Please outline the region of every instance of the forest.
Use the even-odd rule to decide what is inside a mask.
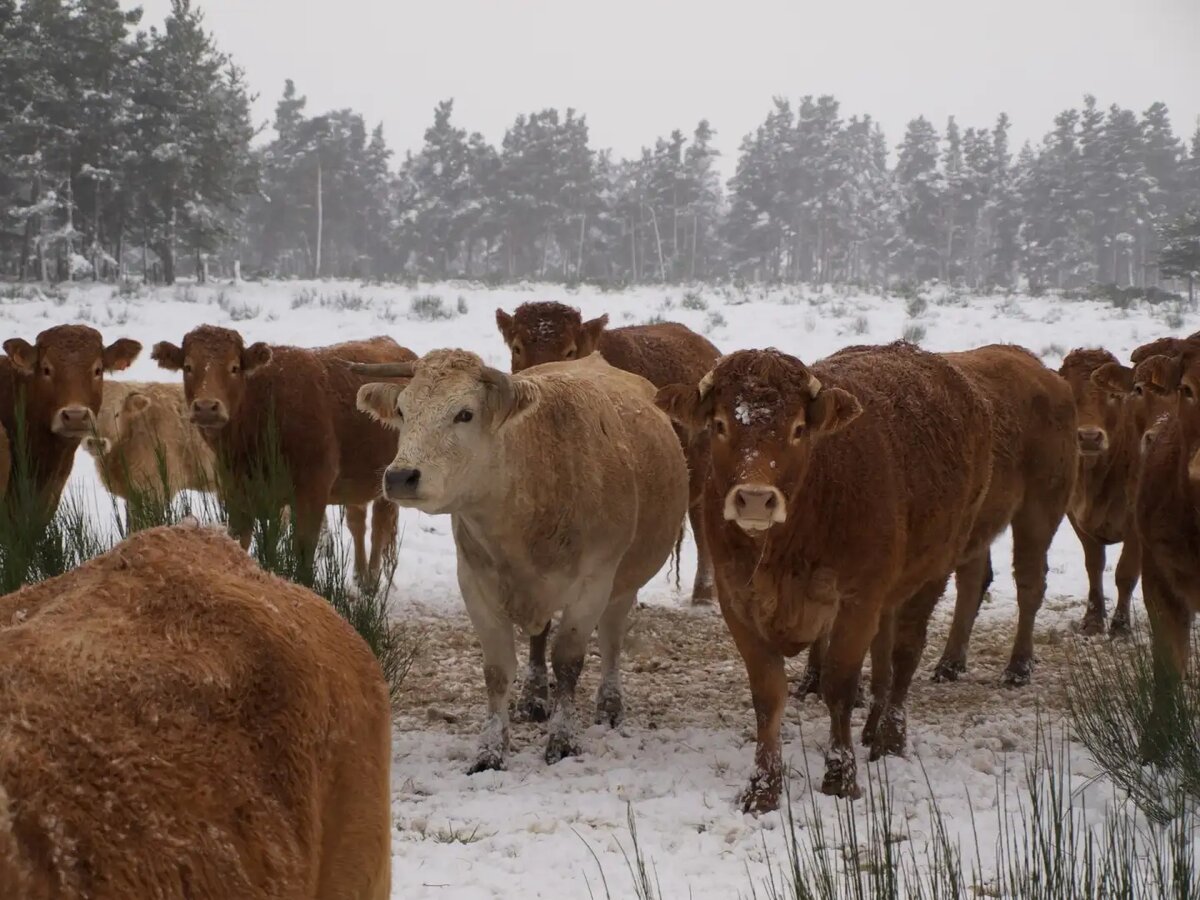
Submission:
[[[498,282],[528,279],[613,285],[723,280],[849,284],[877,288],[936,280],[975,290],[1190,289],[1200,266],[1200,128],[1178,135],[1164,103],[1139,112],[1084,96],[1079,107],[1061,111],[1037,145],[1011,146],[1009,117],[1001,112],[993,122],[935,123],[918,114],[895,143],[867,113],[844,111],[833,96],[764,99],[765,119],[738,146],[734,176],[723,184],[716,165],[715,126],[707,120],[648,139],[639,156],[625,159],[592,144],[583,111],[546,109],[517,113],[498,146],[456,121],[452,98],[438,103],[420,147],[396,154],[382,131],[351,109],[311,110],[299,86],[286,82],[270,123],[255,123],[245,75],[205,28],[201,10],[188,0],[175,0],[165,23],[149,24],[114,0],[0,0],[0,276],[24,280],[143,279],[171,284],[178,277],[331,277],[381,280],[465,278]]]

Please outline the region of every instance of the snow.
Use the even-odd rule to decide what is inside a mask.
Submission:
[[[633,803],[642,849],[654,866],[665,897],[723,898],[748,894],[766,875],[765,848],[781,855],[783,838],[779,816],[744,816],[734,802],[753,770],[753,718],[746,679],[716,611],[685,608],[695,561],[690,535],[684,550],[682,593],[665,571],[643,590],[623,668],[626,720],[615,730],[589,725],[599,661],[588,659],[578,709],[583,756],[546,766],[544,726],[513,723],[509,771],[466,776],[487,711],[479,655],[458,592],[449,519],[403,511],[395,616],[424,623],[437,638],[427,646],[396,713],[393,765],[393,898],[587,897],[585,879],[603,897],[597,858],[614,896],[630,896],[631,884],[622,849],[630,850],[625,804]],[[330,282],[240,283],[153,289],[122,297],[111,286],[78,284],[16,298],[0,292],[0,331],[29,339],[54,323],[87,322],[112,338],[137,337],[147,349],[123,377],[133,380],[169,379],[148,357],[156,340],[179,341],[187,330],[204,322],[236,327],[247,339],[308,346],[385,333],[420,353],[444,346],[466,347],[505,370],[510,356],[494,325],[494,309],[551,298],[581,307],[585,319],[608,313],[613,326],[670,318],[705,332],[723,351],[772,345],[810,362],[848,344],[892,341],[913,324],[903,299],[808,289],[640,287],[620,292],[531,284],[492,290],[461,282],[407,287]],[[972,813],[980,826],[982,865],[992,864],[996,809],[1020,794],[1026,757],[1035,750],[1039,711],[1061,722],[1067,648],[1082,641],[1072,632],[1087,593],[1082,554],[1067,526],[1052,545],[1047,599],[1037,623],[1038,665],[1032,686],[1016,692],[998,686],[1015,624],[1015,596],[1007,564],[1012,545],[1004,536],[994,550],[997,578],[972,640],[971,669],[959,685],[932,685],[927,676],[945,637],[952,602],[940,604],[909,710],[910,758],[887,761],[886,776],[898,818],[918,836],[930,834],[929,790],[967,846]],[[1005,296],[961,298],[942,290],[918,316],[927,349],[958,350],[993,342],[1023,343],[1055,368],[1073,346],[1105,346],[1121,357],[1152,337],[1195,330],[1194,316],[1173,330],[1165,323],[1168,307],[1119,309],[1100,302]],[[819,780],[828,726],[823,706],[812,697],[790,704],[783,748],[797,810],[810,807],[805,772]],[[1114,792],[1079,746],[1069,745],[1069,768],[1093,822]],[[100,510],[109,508],[89,457],[81,452],[70,483]],[[433,294],[466,310],[450,319],[420,320],[409,315],[414,297]],[[680,306],[684,292],[700,292],[712,313]],[[819,795],[815,808],[832,823],[838,802]],[[870,770],[859,747],[860,783]],[[747,405],[738,419],[758,414]]]

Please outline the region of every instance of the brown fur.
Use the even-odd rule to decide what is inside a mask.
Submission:
[[[505,767],[509,743],[509,691],[516,672],[513,625],[543,640],[553,615],[562,614],[552,653],[556,699],[545,755],[548,763],[578,753],[575,692],[589,638],[598,627],[602,669],[595,721],[617,725],[623,716],[619,660],[628,615],[641,587],[657,573],[669,556],[687,508],[687,473],[684,458],[667,417],[654,407],[654,388],[647,380],[608,365],[597,353],[579,362],[545,364],[511,376],[484,366],[478,356],[461,350],[438,350],[416,363],[409,386],[369,385],[359,392],[359,408],[399,429],[399,437],[388,475],[389,497],[430,514],[450,513],[458,557],[458,578],[464,601],[482,646],[489,712],[472,772]],[[544,657],[534,656],[519,707],[529,713],[549,707]]]
[[[85,325],[62,325],[40,332],[32,346],[18,337],[3,342],[6,355],[0,359],[0,425],[9,434],[11,454],[28,460],[34,487],[48,514],[54,511],[70,473],[80,441],[90,431],[101,404],[104,373],[126,369],[140,353],[141,343],[123,338],[105,348],[99,332]],[[18,398],[24,398],[24,447],[17,447]],[[71,431],[57,432],[68,413],[73,419]]]
[[[578,309],[554,302],[523,303],[510,315],[497,308],[497,325],[512,354],[512,372],[520,372],[534,365],[584,357],[596,350],[613,366],[647,378],[657,389],[675,383],[695,383],[712,368],[721,353],[710,341],[683,325],[670,322],[608,329],[606,315],[584,322]],[[699,505],[703,476],[708,466],[708,436],[705,430],[693,432],[676,427],[689,466],[691,507],[689,515],[697,546],[698,565],[692,592],[693,603],[710,603],[713,590],[712,565],[701,523]]]
[[[3,499],[6,494],[8,485],[11,467],[11,458],[10,447],[7,434],[2,424],[0,424],[0,499]]]
[[[828,634],[820,686],[830,713],[831,735],[822,790],[838,796],[858,796],[857,767],[850,739],[850,715],[864,658],[872,644],[887,649],[873,673],[874,704],[863,736],[872,746],[872,756],[904,752],[906,728],[904,702],[924,645],[929,614],[963,555],[990,477],[990,416],[988,401],[946,360],[899,342],[885,347],[847,349],[811,367],[777,351],[740,351],[723,358],[702,385],[678,385],[658,391],[658,403],[675,418],[695,428],[707,423],[713,439],[712,463],[704,487],[703,512],[713,550],[720,607],[747,667],[758,724],[756,771],[743,797],[746,810],[769,810],[778,804],[782,779],[780,725],[788,694],[783,661]],[[786,517],[762,531],[748,532],[725,516],[739,513],[740,487],[771,487],[783,501],[767,508]]]
[[[355,395],[366,379],[351,372],[347,362],[395,362],[414,359],[414,354],[385,336],[312,349],[256,343],[247,347],[235,330],[203,325],[187,333],[180,348],[163,341],[155,346],[153,357],[165,370],[184,370],[184,390],[196,424],[231,479],[219,487],[230,506],[231,530],[248,547],[253,522],[246,507],[244,482],[262,462],[270,414],[274,409],[279,450],[293,482],[297,542],[301,553],[312,558],[327,504],[347,506],[347,522],[355,538],[356,568],[360,575],[378,573],[384,555],[394,551],[397,518],[394,509],[379,498],[382,474],[394,452],[394,439],[387,431],[355,412]],[[220,403],[229,420],[222,428],[209,428],[197,419],[197,401]],[[365,505],[374,503],[375,520],[381,528],[374,533],[370,562],[366,561],[361,535],[365,527]],[[279,497],[280,508],[294,498]]]
[[[382,900],[390,895],[390,714],[388,690],[376,661],[360,637],[316,594],[262,572],[232,541],[213,530],[185,525],[139,532],[112,551],[67,574],[0,598],[0,883],[3,895],[24,900],[128,900],[132,898]]]
[[[1106,545],[1123,543],[1116,574],[1118,598],[1110,630],[1116,635],[1130,631],[1130,601],[1140,575],[1140,551],[1133,523],[1133,503],[1141,456],[1141,422],[1144,414],[1135,401],[1109,383],[1121,366],[1112,354],[1102,349],[1075,349],[1065,357],[1059,373],[1071,387],[1075,399],[1079,429],[1099,429],[1104,435],[1105,447],[1080,454],[1078,478],[1067,515],[1083,547],[1089,583],[1088,608],[1080,629],[1089,634],[1103,632],[1107,612],[1103,584]]]
[[[208,492],[216,489],[216,462],[214,452],[191,422],[182,384],[151,382],[109,382],[105,384],[95,437],[84,440],[84,447],[93,457],[102,483],[113,495],[127,499],[139,494],[165,494],[168,501],[183,490]]]
[[[943,354],[992,405],[992,472],[989,491],[978,516],[965,559],[956,571],[957,602],[947,646],[935,673],[935,680],[953,680],[965,670],[969,638],[986,586],[990,545],[1010,525],[1013,533],[1013,570],[1020,616],[1012,653],[1004,678],[1011,685],[1027,684],[1032,671],[1033,631],[1036,615],[1044,599],[1049,547],[1065,515],[1075,481],[1078,462],[1076,414],[1071,387],[1025,348],[1006,345],[992,345],[965,352]]]
[[[1174,407],[1145,453],[1136,498],[1136,526],[1140,537],[1143,575],[1143,594],[1153,633],[1156,677],[1165,682],[1176,682],[1186,674],[1193,622],[1200,609],[1200,399],[1200,347],[1187,348],[1175,366],[1164,367],[1159,384],[1174,396]],[[1176,721],[1167,708],[1151,716],[1151,725]],[[1172,695],[1164,683],[1156,694],[1157,701],[1169,705]],[[1153,757],[1156,751],[1151,741],[1144,749]]]

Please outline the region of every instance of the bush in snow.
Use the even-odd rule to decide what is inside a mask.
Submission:
[[[455,313],[444,306],[441,296],[432,294],[414,296],[410,302],[409,317],[421,321],[433,321],[453,318]]]

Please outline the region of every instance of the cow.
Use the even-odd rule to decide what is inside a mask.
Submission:
[[[84,439],[83,447],[94,459],[98,475],[107,490],[114,495],[128,500],[140,495],[166,495],[162,498],[168,502],[183,490],[210,492],[216,490],[216,456],[190,418],[183,387],[177,383],[139,382],[108,382],[105,386],[94,435]]]
[[[1067,510],[1075,482],[1078,464],[1076,411],[1071,387],[1027,349],[1009,345],[991,345],[968,351],[942,354],[992,405],[992,473],[988,493],[978,516],[966,556],[955,572],[957,603],[945,651],[934,673],[934,681],[954,681],[965,671],[969,638],[989,580],[990,546],[999,534],[1011,525],[1013,545],[1013,571],[1019,610],[1017,633],[1003,680],[1012,687],[1028,684],[1032,671],[1034,622],[1045,596],[1049,548]]]
[[[747,669],[757,722],[755,772],[740,799],[745,812],[777,808],[783,776],[780,729],[788,693],[783,661],[827,635],[820,681],[832,728],[821,791],[841,798],[861,796],[850,732],[850,717],[865,656],[872,649],[872,707],[862,734],[873,758],[904,752],[906,739],[905,699],[924,646],[929,616],[964,553],[991,477],[991,405],[950,362],[904,342],[873,348],[849,348],[811,366],[776,349],[739,351],[725,357],[698,383],[660,388],[656,401],[676,420],[691,428],[707,427],[713,439],[701,508],[712,548],[720,608]]]
[[[1141,750],[1148,761],[1160,758],[1164,746],[1154,731],[1178,720],[1170,707],[1180,680],[1186,675],[1192,628],[1196,613],[1200,611],[1200,388],[1200,342],[1192,342],[1177,356],[1158,355],[1142,361],[1154,370],[1151,377],[1157,387],[1173,396],[1174,409],[1158,427],[1158,432],[1145,451],[1136,497],[1135,522],[1140,541],[1144,600],[1152,629],[1156,679],[1155,706]]]
[[[183,386],[191,420],[216,455],[222,474],[217,487],[228,507],[231,530],[248,549],[255,517],[264,511],[251,508],[267,502],[276,509],[293,506],[297,554],[304,564],[312,560],[328,504],[345,506],[348,527],[354,537],[355,571],[361,580],[378,576],[385,557],[394,553],[399,518],[395,507],[380,498],[380,478],[395,449],[391,434],[354,411],[356,392],[365,380],[351,372],[348,361],[395,362],[414,359],[415,355],[386,336],[310,349],[255,342],[247,346],[238,331],[206,325],[190,330],[179,347],[166,341],[155,344],[151,357],[166,371],[183,371]],[[277,458],[292,483],[268,498],[254,498],[253,483]],[[372,505],[372,548],[368,562],[364,540],[367,503]]]
[[[675,383],[694,383],[714,366],[721,353],[709,340],[680,323],[666,322],[609,329],[607,314],[583,322],[580,310],[557,302],[522,303],[511,315],[501,309],[496,309],[496,324],[510,351],[512,372],[519,372],[538,364],[582,358],[597,350],[613,366],[644,377],[658,388]],[[700,522],[699,501],[703,476],[708,464],[708,437],[705,431],[692,433],[676,428],[688,462],[691,480],[689,517],[697,549],[697,568],[692,591],[693,604],[710,604],[713,594],[712,563]]]
[[[1122,367],[1107,374],[1114,391],[1131,391],[1142,434],[1141,447],[1143,454],[1157,432],[1156,424],[1174,409],[1174,395],[1166,392],[1153,382],[1150,369],[1143,364],[1157,355],[1180,356],[1189,346],[1200,345],[1200,331],[1185,338],[1162,338],[1135,349],[1131,355],[1132,369]]]
[[[7,434],[2,424],[0,424],[0,501],[5,497],[7,490],[11,468],[11,457],[10,446]]]
[[[11,338],[2,344],[6,355],[0,359],[0,425],[9,436],[12,474],[26,472],[42,515],[52,516],[69,477],[80,442],[92,432],[101,404],[105,373],[125,370],[141,352],[141,343],[122,337],[106,347],[98,330],[82,325],[60,325],[40,332],[32,345],[22,338]]]
[[[139,531],[114,549],[68,573],[0,598],[0,880],[3,896],[28,900],[127,900],[131,898],[383,900],[390,896],[390,707],[388,687],[367,645],[325,600],[308,590],[265,573],[226,535],[193,523]]]
[[[483,651],[488,714],[470,773],[505,768],[509,744],[508,694],[515,675],[514,625],[528,634],[544,634],[555,614],[562,614],[552,650],[556,706],[549,722],[545,758],[548,764],[579,753],[575,694],[589,637],[598,626],[602,672],[596,699],[596,721],[616,726],[625,715],[618,663],[628,617],[639,592],[670,556],[687,510],[688,476],[683,454],[669,419],[654,406],[654,387],[643,378],[610,366],[597,352],[579,362],[543,364],[512,376],[486,366],[477,355],[461,350],[437,350],[408,365],[354,366],[361,373],[413,378],[408,385],[382,383],[364,386],[358,393],[358,408],[400,432],[394,455],[382,482],[387,496],[401,506],[451,516],[461,593]],[[520,705],[549,705],[545,662],[531,657]]]

